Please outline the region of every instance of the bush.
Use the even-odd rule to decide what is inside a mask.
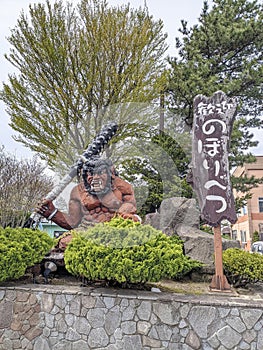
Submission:
[[[141,245],[156,237],[160,235],[161,231],[155,229],[149,225],[139,225],[130,226],[129,223],[125,226],[121,225],[119,226],[111,225],[107,223],[103,224],[102,223],[96,225],[87,231],[81,233],[82,237],[88,240],[92,240],[93,243],[100,244],[111,247],[116,248],[122,248],[136,246]],[[181,241],[177,235],[174,239],[181,243]]]
[[[229,282],[235,287],[240,287],[245,286],[249,283],[254,283],[263,280],[263,256],[257,253],[253,253],[236,248],[229,248],[223,252],[223,264],[226,276]]]
[[[103,223],[107,226],[118,227],[118,228],[122,227],[128,228],[135,227],[141,225],[141,223],[140,222],[136,222],[131,219],[125,219],[120,216],[116,216],[109,221]]]
[[[176,236],[169,237],[159,231],[148,225],[135,225],[131,227],[115,227],[108,224],[99,224],[85,232],[74,232],[72,240],[66,249],[64,258],[65,260],[66,269],[75,276],[83,277],[91,281],[104,279],[112,283],[118,282],[126,287],[129,283],[138,283],[143,284],[147,282],[156,282],[163,278],[180,278],[195,268],[202,266],[199,262],[192,260],[188,257],[184,256],[181,239]]]
[[[255,241],[259,241],[259,232],[258,231],[254,231],[252,237],[252,243],[257,242]]]
[[[10,279],[16,279],[24,275],[27,268],[41,261],[52,247],[54,242],[48,235],[42,231],[22,228],[12,228],[8,227],[6,228],[0,228],[0,281],[4,281]]]

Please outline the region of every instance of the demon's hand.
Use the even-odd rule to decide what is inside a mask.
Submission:
[[[38,203],[36,208],[35,211],[49,220],[54,216],[57,211],[57,210],[51,200],[45,199],[42,200],[42,201]]]

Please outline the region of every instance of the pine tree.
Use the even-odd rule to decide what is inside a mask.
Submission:
[[[251,162],[256,160],[248,150],[259,143],[253,139],[251,128],[263,128],[262,114],[263,54],[263,4],[259,1],[237,0],[213,0],[213,4],[210,10],[206,0],[197,24],[189,29],[186,22],[182,20],[182,27],[180,31],[182,35],[181,39],[177,38],[176,43],[178,50],[178,57],[169,59],[171,70],[170,81],[168,89],[173,112],[185,120],[186,124],[192,126],[193,114],[193,100],[196,95],[201,94],[211,96],[215,91],[222,90],[230,97],[236,97],[238,101],[238,109],[231,140],[231,146],[229,156],[231,169],[246,162]],[[248,181],[244,179],[242,188],[246,192],[251,186],[257,185],[257,180],[251,179]],[[232,183],[238,188],[241,184],[235,179]]]

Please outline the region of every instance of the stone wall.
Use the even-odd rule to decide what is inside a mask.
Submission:
[[[241,297],[229,294],[186,295],[178,294],[120,290],[97,288],[89,288],[58,286],[29,285],[25,287],[0,287],[0,350],[20,349],[37,350],[79,350],[94,349],[119,350],[164,349],[183,350],[200,349],[204,350],[245,349],[263,349],[263,308],[262,299],[258,298]]]

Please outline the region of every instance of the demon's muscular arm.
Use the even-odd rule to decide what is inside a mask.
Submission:
[[[122,203],[118,210],[118,213],[124,218],[129,218],[135,220],[133,221],[138,221],[138,216],[134,214],[136,214],[136,202],[133,188],[130,184],[118,177],[115,177],[114,182],[114,184],[119,191],[121,192],[122,196]]]
[[[52,201],[45,199],[40,203],[36,209],[36,212],[40,214],[49,220],[51,220],[61,227],[65,229],[70,230],[77,227],[81,221],[82,217],[81,203],[80,201],[78,188],[76,185],[72,190],[70,195],[69,206],[68,214],[63,213],[55,208]]]

